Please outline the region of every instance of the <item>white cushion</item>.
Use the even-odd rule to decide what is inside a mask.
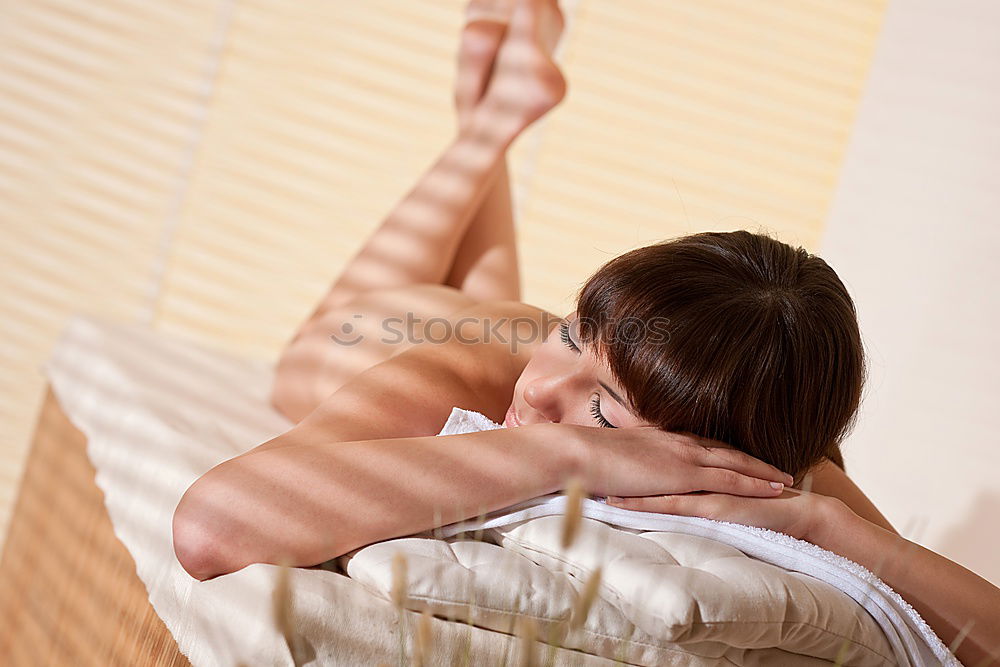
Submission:
[[[845,593],[808,575],[793,573],[747,556],[730,546],[702,537],[658,531],[632,531],[584,518],[575,544],[565,553],[559,547],[563,518],[547,516],[488,530],[485,536],[494,542],[416,537],[392,540],[367,546],[340,559],[350,576],[381,595],[391,596],[393,556],[398,549],[407,555],[409,578],[407,607],[416,610],[429,606],[435,614],[466,619],[470,600],[476,600],[470,621],[480,627],[511,633],[515,615],[529,615],[537,620],[542,637],[552,632],[559,644],[609,658],[622,658],[641,664],[688,664],[695,659],[725,659],[736,664],[759,664],[765,655],[781,655],[782,664],[809,664],[812,659],[860,666],[896,664],[891,647],[872,617]],[[603,565],[602,589],[582,631],[568,636],[565,623],[590,572]]]

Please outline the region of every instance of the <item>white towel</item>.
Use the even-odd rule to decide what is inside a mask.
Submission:
[[[738,549],[747,555],[788,570],[810,575],[843,591],[869,612],[883,630],[894,651],[898,664],[916,666],[946,665],[961,667],[960,663],[916,611],[897,593],[865,567],[815,545],[774,531],[702,518],[634,511],[608,505],[602,500],[584,499],[582,515],[605,523],[631,529],[667,531],[713,539]],[[441,528],[439,534],[446,538],[462,532],[501,527],[539,517],[564,513],[565,497],[558,493],[532,499],[470,520],[450,524]],[[504,428],[480,413],[455,407],[438,436]]]

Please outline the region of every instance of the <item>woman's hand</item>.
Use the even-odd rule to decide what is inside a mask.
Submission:
[[[769,529],[824,546],[826,540],[821,537],[839,523],[837,519],[851,510],[838,499],[788,488],[775,497],[765,498],[753,498],[723,493],[696,493],[681,495],[665,495],[641,497],[608,497],[607,504],[631,510],[700,517]]]
[[[654,427],[643,427],[612,429],[566,424],[556,424],[578,444],[577,469],[589,494],[609,496],[650,496],[666,494],[683,494],[695,491],[709,491],[770,498],[780,494],[784,486],[794,483],[792,478],[774,467],[719,442],[684,434],[670,433]]]

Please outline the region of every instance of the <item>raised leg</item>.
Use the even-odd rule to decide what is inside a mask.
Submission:
[[[292,419],[303,416],[332,387],[383,358],[386,351],[365,345],[332,347],[328,338],[335,332],[352,339],[360,317],[370,319],[377,304],[362,298],[421,286],[444,306],[453,307],[457,299],[474,299],[473,294],[488,295],[481,298],[517,298],[510,291],[509,254],[513,247],[508,188],[503,160],[508,147],[521,132],[563,99],[566,82],[539,39],[539,8],[553,0],[520,0],[508,34],[498,53],[488,92],[464,115],[457,137],[369,238],[286,347],[279,361],[271,402]],[[446,282],[450,275],[467,293],[447,289]],[[468,237],[466,231],[475,216],[482,229]],[[497,184],[494,205],[479,209]]]
[[[330,309],[349,302],[363,292],[420,283],[448,284],[478,299],[518,298],[520,293],[509,184],[505,156],[508,146],[524,129],[558,103],[565,93],[565,80],[550,57],[562,31],[563,19],[555,0],[473,0],[468,14],[474,18],[463,32],[456,102],[459,113],[459,131],[455,140],[381,224],[358,253],[350,261],[306,322]],[[515,8],[519,19],[511,29],[501,20],[505,11],[513,18]],[[484,4],[493,12],[483,14]]]
[[[446,284],[464,292],[477,301],[498,300],[521,300],[520,271],[512,209],[508,168],[504,158],[496,171],[489,192],[466,231],[457,250]]]
[[[487,194],[495,169],[511,143],[522,129],[488,109],[479,109],[467,128],[462,130],[404,198],[395,207],[346,266],[310,317],[314,319],[326,311],[345,304],[367,291],[394,288],[419,283],[444,283],[449,273],[459,244],[473,215]]]
[[[406,197],[382,223],[348,265],[309,318],[299,328],[278,359],[271,400],[274,407],[296,422],[314,408],[326,395],[358,373],[386,358],[390,351],[378,343],[378,320],[398,315],[399,308],[376,303],[394,291],[409,290],[415,300],[418,286],[448,290],[443,284],[451,268],[454,255],[475,208],[485,196],[495,168],[519,130],[517,125],[484,106]],[[397,295],[389,300],[397,304],[406,299]],[[365,334],[361,326],[376,327]],[[448,315],[440,311],[433,316]]]
[[[446,284],[461,290],[480,301],[495,299],[520,299],[520,277],[512,211],[508,168],[505,157],[493,175],[488,194],[476,212],[459,245]],[[514,4],[513,0],[470,0],[466,8],[464,25],[460,39],[454,97],[459,128],[468,126],[473,110],[486,92],[500,45],[505,35]]]
[[[446,284],[461,290],[478,301],[501,299],[521,300],[520,272],[512,208],[509,173],[506,158],[498,167],[488,194],[473,217],[458,248]],[[466,24],[461,34],[455,90],[455,103],[460,127],[467,124],[472,111],[486,92],[493,74],[495,61],[515,5],[514,0],[470,0],[466,10]],[[555,0],[547,0],[540,5],[540,29],[543,47],[550,55],[558,42],[564,27],[563,16]]]

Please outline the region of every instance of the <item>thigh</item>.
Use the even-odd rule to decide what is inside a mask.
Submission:
[[[440,320],[476,302],[472,297],[452,287],[438,284],[416,284],[405,287],[365,292],[347,304],[329,310],[306,324],[285,350],[277,366],[271,403],[290,419],[298,423],[327,397],[361,372],[398,354],[420,340],[442,335]]]

